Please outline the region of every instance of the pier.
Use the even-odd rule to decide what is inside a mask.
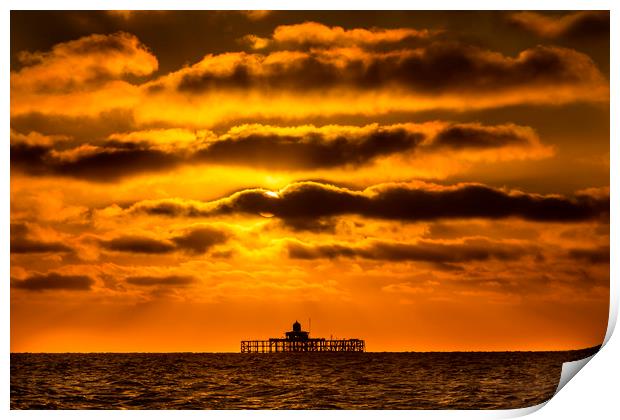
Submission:
[[[302,331],[300,323],[296,321],[293,325],[292,331],[286,332],[284,338],[270,338],[267,340],[247,340],[241,341],[241,353],[267,353],[290,352],[365,352],[365,344],[364,340],[355,338],[349,339],[338,339],[310,338],[308,331]]]

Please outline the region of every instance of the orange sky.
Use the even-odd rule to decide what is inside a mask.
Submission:
[[[609,290],[609,16],[607,12],[262,12],[11,12],[11,351],[239,351],[239,340],[281,336],[296,318],[305,325],[312,318],[312,336],[365,338],[368,351],[537,350],[572,349],[601,344],[607,325]]]

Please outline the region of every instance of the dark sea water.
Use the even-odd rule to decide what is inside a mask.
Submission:
[[[143,353],[33,354],[25,353],[11,354],[11,409],[448,409],[503,409],[527,407],[544,402],[552,396],[558,384],[563,362],[580,359],[595,353],[596,348],[569,352],[419,353],[321,353],[238,354],[226,353]]]

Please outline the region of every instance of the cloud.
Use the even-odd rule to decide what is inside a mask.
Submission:
[[[397,154],[405,154],[417,151],[430,152],[438,148],[456,150],[493,150],[507,147],[520,149],[531,156],[548,153],[532,129],[512,124],[487,126],[477,123],[452,123],[436,121],[423,124],[411,123],[388,125],[371,124],[363,127],[333,125],[318,127],[310,125],[294,127],[278,127],[255,124],[235,127],[205,148],[197,152],[196,158],[200,160],[281,169],[313,169],[352,165],[357,166],[367,164],[380,157]]]
[[[610,260],[610,246],[601,246],[597,248],[576,248],[569,250],[568,256],[573,259],[587,262],[591,264],[609,264]]]
[[[29,229],[27,225],[23,223],[19,223],[15,222],[17,223],[11,223],[10,226],[10,236],[13,237],[13,236],[20,237],[26,236],[29,232]]]
[[[139,236],[122,236],[109,240],[104,240],[100,241],[100,245],[105,249],[111,251],[150,254],[161,254],[170,253],[175,250],[175,246],[167,241],[163,241],[151,238]]]
[[[203,227],[201,228],[194,228],[179,236],[172,238],[172,242],[176,244],[177,248],[196,254],[202,254],[214,246],[225,242],[229,239],[229,235],[222,230],[211,227]]]
[[[479,184],[460,184],[448,186],[420,183],[401,184],[395,183],[376,185],[360,191],[314,182],[299,182],[291,184],[277,192],[261,189],[244,190],[218,200],[207,202],[175,200],[155,200],[139,202],[127,209],[131,213],[144,213],[153,215],[187,217],[206,217],[237,214],[268,215],[281,219],[286,224],[295,225],[298,221],[317,220],[350,214],[371,218],[414,222],[428,220],[480,218],[499,219],[514,217],[532,221],[547,222],[573,222],[609,217],[609,197],[543,195],[498,189]]]
[[[21,51],[18,56],[23,67],[19,70],[11,73],[11,90],[47,93],[60,93],[72,90],[78,90],[90,86],[98,86],[107,81],[122,78],[126,76],[148,76],[158,69],[157,59],[134,35],[122,32],[113,34],[106,35],[100,34],[94,34],[70,41],[54,45],[50,51],[44,52],[35,52]]]
[[[68,253],[73,252],[73,249],[62,243],[57,241],[46,241],[30,237],[30,231],[27,225],[18,223],[11,223],[10,230],[10,252],[13,254],[49,253]]]
[[[315,49],[307,52],[295,51],[280,51],[267,54],[229,53],[217,55],[207,55],[201,62],[172,74],[177,90],[186,94],[198,94],[216,89],[249,89],[310,91],[334,88],[372,89],[383,88],[398,88],[420,93],[470,93],[484,94],[502,92],[516,89],[537,87],[547,89],[580,85],[599,86],[606,83],[598,68],[589,57],[574,50],[559,47],[539,46],[522,51],[514,58],[473,46],[454,43],[434,43],[421,48],[381,52],[364,51],[357,48]]]
[[[251,49],[258,50],[266,48],[270,45],[270,39],[262,37],[253,34],[249,34],[239,39],[239,43],[248,45]]]
[[[609,37],[610,21],[610,16],[609,11],[581,11],[568,13],[558,17],[554,16],[545,15],[535,12],[524,11],[510,14],[510,21],[521,27],[530,31],[541,37],[550,38],[567,38],[580,39],[594,37]]]
[[[11,145],[11,168],[35,176],[55,175],[95,181],[111,181],[125,176],[142,173],[147,171],[171,169],[181,163],[177,156],[163,151],[126,143],[109,143],[102,146],[83,145],[74,149],[57,152],[51,147],[23,144],[17,144]]]
[[[339,127],[330,127],[326,129],[301,129],[299,135],[292,130],[285,130],[281,133],[276,129],[269,128],[244,131],[212,143],[206,148],[196,153],[196,158],[201,161],[238,164],[279,169],[308,169],[327,168],[339,166],[367,164],[377,157],[389,155],[414,149],[425,138],[422,133],[400,127],[380,127],[376,125],[356,130],[350,127],[344,127],[339,131]]]
[[[10,245],[10,252],[18,254],[39,253],[66,253],[74,251],[71,248],[59,242],[47,242],[34,240],[26,238],[12,238]]]
[[[333,47],[371,46],[376,44],[397,43],[409,39],[425,39],[431,36],[431,31],[425,29],[419,30],[408,28],[385,29],[379,28],[363,29],[365,28],[345,29],[339,26],[329,26],[315,22],[305,22],[300,24],[286,25],[281,25],[275,28],[271,38],[262,38],[252,34],[244,36],[243,40],[254,49],[262,49],[274,44],[284,48],[297,47],[324,46]]]
[[[24,144],[34,146],[41,146],[48,147],[57,144],[66,142],[71,138],[65,135],[46,135],[39,133],[35,131],[31,131],[26,134],[10,129],[10,144]]]
[[[382,45],[382,51],[368,50],[367,46],[381,40],[398,39],[413,29],[341,29],[315,23],[283,26],[274,36],[284,39],[295,39],[291,34],[300,31],[310,39],[334,39],[335,45],[313,47],[305,51],[281,50],[263,54],[232,52],[208,55],[194,65],[187,65],[149,81],[137,79],[153,74],[157,67],[157,60],[135,36],[124,33],[90,36],[58,44],[46,52],[21,53],[24,66],[11,74],[11,117],[16,118],[34,113],[74,118],[91,117],[122,108],[132,114],[140,127],[175,126],[212,127],[219,124],[229,124],[237,118],[300,118],[340,115],[373,115],[434,109],[478,109],[519,104],[556,104],[576,102],[609,102],[609,83],[589,57],[575,50],[548,46],[539,46],[522,51],[513,56],[475,46],[431,39],[432,43],[417,47],[408,43]],[[253,42],[268,42],[254,35]],[[354,41],[365,47],[347,46]]]
[[[45,274],[38,274],[27,277],[24,279],[19,279],[11,278],[11,287],[13,288],[31,291],[63,290],[76,291],[81,291],[90,290],[95,281],[88,276],[82,275],[65,275],[53,272]]]
[[[238,13],[240,13],[248,18],[249,20],[256,21],[264,19],[274,13],[274,11],[266,10],[239,10]]]
[[[190,276],[169,275],[171,276],[155,277],[157,276],[136,276],[128,277],[124,280],[128,283],[137,286],[145,287],[154,286],[186,286],[196,281],[196,279]]]
[[[194,164],[235,165],[276,170],[311,170],[368,165],[378,158],[394,155],[410,156],[415,153],[437,153],[475,151],[478,158],[485,156],[495,159],[508,160],[512,158],[536,158],[549,156],[553,150],[542,145],[532,129],[512,124],[485,126],[478,123],[450,123],[437,121],[423,124],[399,124],[383,126],[375,124],[360,127],[333,125],[318,127],[311,125],[291,127],[279,127],[256,124],[238,126],[219,136],[205,130],[162,129],[112,134],[105,142],[96,145],[84,144],[78,147],[57,149],[52,145],[23,142],[11,142],[11,169],[34,175],[57,175],[97,181],[112,181],[120,178],[145,172],[171,170],[181,165]]]
[[[215,246],[226,242],[230,238],[230,234],[224,230],[209,226],[187,228],[182,234],[174,236],[168,239],[159,239],[143,236],[122,236],[109,240],[103,240],[99,241],[102,248],[110,251],[149,254],[168,254],[176,251],[180,251],[192,254],[202,254]]]
[[[460,263],[474,261],[484,261],[492,259],[504,261],[517,260],[534,251],[531,247],[482,239],[468,239],[459,243],[450,243],[423,241],[412,243],[393,242],[380,240],[374,240],[362,245],[354,245],[338,243],[308,245],[297,241],[288,241],[287,248],[289,257],[299,259],[320,259],[353,258],[396,262],[413,261],[436,263]]]
[[[60,136],[67,137],[82,143],[108,137],[114,133],[130,131],[136,129],[133,113],[129,110],[117,109],[103,112],[95,116],[77,116],[73,117],[55,113],[48,114],[39,112],[35,112],[11,116],[10,126],[15,131],[21,133],[37,132],[49,136]]]
[[[484,126],[478,123],[471,123],[469,124],[452,124],[442,129],[435,137],[432,142],[432,146],[440,148],[446,148],[459,150],[464,149],[479,149],[499,148],[507,146],[528,146],[538,144],[538,138],[530,127],[523,127],[512,124],[493,126]]]

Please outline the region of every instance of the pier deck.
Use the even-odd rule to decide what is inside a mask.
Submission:
[[[266,340],[247,340],[241,341],[241,353],[266,353],[289,352],[365,352],[365,344],[364,340],[358,339],[312,339],[312,338],[302,341],[296,341],[284,339],[273,339]]]

